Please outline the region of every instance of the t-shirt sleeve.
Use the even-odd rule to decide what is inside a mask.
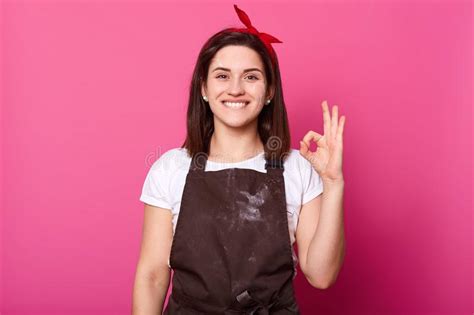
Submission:
[[[309,161],[304,158],[301,154],[300,157],[302,160],[302,166],[301,168],[302,172],[303,188],[303,192],[302,205],[310,201],[319,195],[323,192],[323,183],[321,178]]]
[[[146,176],[142,189],[140,200],[141,201],[150,205],[171,210],[172,209],[171,204],[169,197],[169,184],[170,180],[169,176],[170,172],[169,168],[171,163],[166,163],[170,155],[169,151],[164,154],[157,160],[153,164],[149,170]]]

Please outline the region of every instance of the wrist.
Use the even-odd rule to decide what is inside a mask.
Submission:
[[[324,187],[344,187],[344,183],[345,183],[343,178],[336,179],[332,179],[322,178],[322,180]]]

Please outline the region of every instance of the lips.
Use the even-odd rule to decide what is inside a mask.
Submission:
[[[222,101],[222,103],[225,107],[233,109],[237,109],[244,108],[247,104],[248,106],[249,101],[241,100],[243,101]]]

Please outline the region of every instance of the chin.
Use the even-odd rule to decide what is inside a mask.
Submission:
[[[219,123],[224,126],[231,128],[243,128],[248,126],[257,121],[255,120],[257,119],[252,119],[248,118],[250,119],[219,119]]]
[[[260,112],[261,108],[259,109],[249,107],[244,109],[234,110],[230,110],[226,108],[214,108],[213,115],[214,113],[214,122],[227,127],[232,128],[243,128],[250,125],[254,123],[258,123],[258,116]]]
[[[247,126],[251,124],[251,121],[244,121],[246,122],[238,121],[232,121],[228,122],[224,122],[224,126],[225,125],[232,128],[242,128]]]

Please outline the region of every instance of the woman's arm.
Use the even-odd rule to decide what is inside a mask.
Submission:
[[[324,185],[324,192],[320,195],[309,202],[303,205],[300,213],[296,235],[300,263],[300,267],[311,286],[321,289],[325,289],[332,285],[336,280],[344,259],[345,253],[345,242],[343,208],[343,196],[344,182],[332,183],[325,182]]]
[[[170,281],[171,270],[168,265],[168,261],[173,237],[172,214],[170,210],[145,204],[143,230],[140,255],[136,271],[133,290],[132,315],[151,315],[162,314],[164,304]]]
[[[338,106],[333,105],[331,115],[327,101],[322,101],[322,107],[323,111],[324,135],[310,130],[300,142],[300,154],[310,162],[314,169],[322,179],[324,190],[322,195],[302,206],[300,217],[301,226],[297,228],[298,248],[302,246],[301,250],[302,262],[301,267],[310,283],[321,288],[326,288],[334,283],[344,260],[345,250],[344,217],[343,203],[344,179],[342,168],[343,160],[343,133],[345,122],[345,116],[338,117]],[[310,151],[310,141],[315,141],[318,147],[314,152]]]

